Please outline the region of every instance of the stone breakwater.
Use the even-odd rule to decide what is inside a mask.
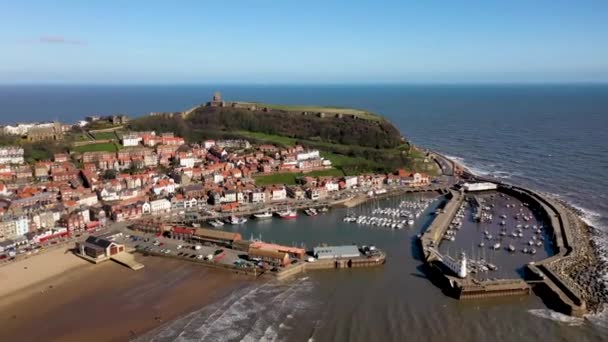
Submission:
[[[589,313],[597,313],[603,310],[608,302],[608,290],[607,281],[605,278],[608,271],[608,263],[605,259],[601,258],[601,246],[597,246],[597,235],[601,233],[589,226],[580,218],[583,213],[562,201],[558,202],[566,209],[567,219],[570,223],[572,238],[572,251],[568,257],[558,259],[550,264],[551,269],[553,270],[569,283],[574,284],[579,291],[580,295],[586,302]]]
[[[562,241],[566,243],[567,250],[545,260],[544,266],[557,275],[562,283],[577,297],[583,300],[585,309],[590,314],[598,313],[608,308],[608,258],[601,255],[605,247],[597,244],[599,232],[585,223],[582,218],[584,213],[565,202],[543,193],[541,196],[552,203],[558,211],[557,215],[563,220],[565,231]],[[445,165],[451,164],[452,170],[458,170],[458,174],[465,180],[494,182],[505,187],[511,187],[511,185],[492,177],[480,176],[474,174],[464,166],[440,154],[435,153],[436,157],[442,160]]]

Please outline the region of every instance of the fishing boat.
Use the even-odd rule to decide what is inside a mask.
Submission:
[[[491,247],[495,250],[496,250],[500,248],[500,243],[496,243]]]
[[[509,252],[515,252],[515,247],[513,245],[509,245],[507,249]]]
[[[235,225],[243,224],[248,221],[247,220],[247,219],[242,217],[238,217],[233,215],[231,216],[225,220],[225,222],[230,224]]]
[[[294,210],[288,209],[283,211],[277,212],[277,215],[282,219],[295,219],[297,216],[297,212]]]
[[[265,211],[267,212],[253,214],[253,217],[256,219],[267,219],[272,217],[273,216],[272,212],[269,211]]]
[[[485,245],[485,244],[483,241],[479,243],[479,247],[484,247]]]
[[[411,226],[412,225],[414,225],[415,221],[413,219],[409,219],[407,222],[407,224]]]
[[[219,222],[215,220],[207,222],[213,227],[217,228],[223,225],[223,222]],[[220,223],[222,224],[219,224]]]
[[[310,216],[314,216],[318,215],[318,213],[316,209],[312,208],[309,208],[304,211],[306,215]]]
[[[224,225],[224,222],[220,221],[222,220],[216,219],[215,220],[209,221],[209,224],[214,227],[216,228],[220,227]]]

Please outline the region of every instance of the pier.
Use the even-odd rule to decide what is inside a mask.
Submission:
[[[499,185],[496,191],[518,199],[537,209],[544,215],[552,234],[554,244],[555,254],[545,259],[524,265],[525,273],[525,279],[499,279],[477,280],[470,277],[461,278],[454,275],[441,264],[441,258],[436,249],[465,198],[464,193],[452,190],[446,195],[444,208],[435,218],[429,227],[419,238],[425,261],[428,265],[432,275],[440,286],[444,287],[448,293],[459,299],[486,298],[490,297],[531,294],[532,289],[545,300],[551,308],[570,315],[580,317],[587,313],[586,303],[576,284],[557,271],[562,265],[575,257],[575,248],[572,236],[572,228],[565,208],[550,198],[541,193],[488,179],[467,175],[475,180],[490,181]]]
[[[450,190],[450,192],[445,195],[445,204],[442,210],[436,214],[432,223],[423,234],[420,239],[426,260],[429,261],[435,260],[435,256],[429,248],[438,247],[442,237],[447,230],[450,224],[457,212],[464,199],[464,194],[454,190]]]

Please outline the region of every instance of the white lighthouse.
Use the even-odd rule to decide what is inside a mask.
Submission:
[[[463,251],[461,254],[460,265],[458,272],[458,276],[461,278],[466,278],[467,276],[467,260],[466,255]]]

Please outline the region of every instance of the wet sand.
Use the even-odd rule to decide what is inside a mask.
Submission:
[[[123,341],[131,339],[180,316],[213,302],[251,282],[246,278],[221,270],[210,269],[186,262],[155,257],[136,256],[145,265],[145,269],[134,271],[112,262],[95,265],[86,265],[45,280],[0,300],[0,341]]]
[[[85,268],[91,265],[90,263],[73,255],[68,249],[68,247],[60,247],[45,252],[39,255],[35,255],[23,260],[9,263],[0,267],[0,304],[4,304],[21,299],[30,292],[25,289],[30,289],[43,281],[62,276],[71,271],[81,268]]]

